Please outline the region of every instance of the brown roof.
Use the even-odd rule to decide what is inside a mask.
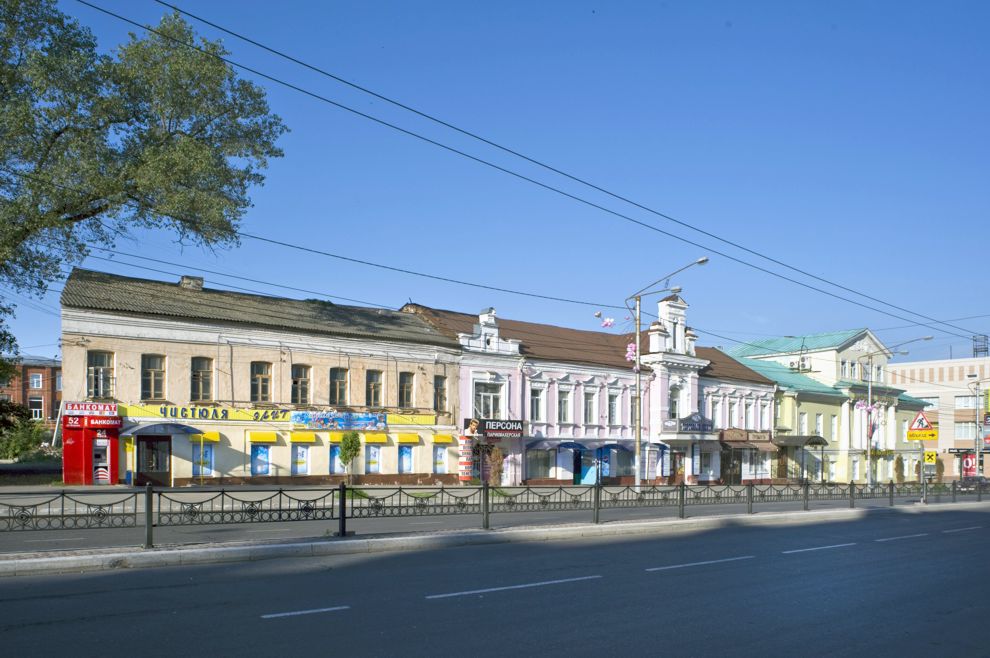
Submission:
[[[696,347],[696,354],[700,358],[706,359],[711,363],[700,371],[700,375],[714,378],[738,380],[748,382],[773,385],[774,381],[762,375],[742,364],[717,348],[705,347]]]
[[[630,370],[633,364],[625,359],[627,344],[634,340],[633,334],[614,334],[498,318],[499,337],[521,341],[520,354],[527,357],[553,361],[589,364]],[[420,315],[441,333],[451,338],[456,338],[458,333],[473,334],[478,323],[478,316],[464,313],[430,308],[417,304],[406,304],[402,310]],[[647,343],[647,334],[644,330],[641,334],[641,343],[645,355]]]

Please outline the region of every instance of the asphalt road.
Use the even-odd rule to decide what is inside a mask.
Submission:
[[[338,522],[334,521],[302,521],[193,526],[158,527],[154,528],[154,543],[160,546],[231,542],[279,541],[326,537],[338,531]],[[0,532],[0,554],[45,552],[135,546],[142,545],[145,538],[142,513],[135,528],[103,528],[60,530],[39,530]],[[347,519],[347,529],[361,536],[471,529],[481,528],[480,514]],[[491,527],[537,526],[592,522],[592,510],[554,511],[491,514]],[[601,513],[601,522],[677,518],[677,507],[605,509]],[[690,505],[685,508],[687,517],[740,514],[746,514],[746,504],[721,504],[717,505]],[[802,502],[754,504],[754,512],[759,513],[802,510]],[[809,506],[811,510],[848,508],[848,500],[812,501]],[[887,498],[856,500],[857,508],[885,508],[889,505]],[[917,498],[897,498],[896,505],[914,505]],[[974,496],[960,499],[975,500]]]
[[[709,531],[679,530],[648,538],[490,545],[427,552],[362,555],[0,580],[0,633],[4,656],[26,656],[316,655],[385,656],[619,655],[636,653],[653,656],[986,656],[990,649],[983,632],[990,605],[985,594],[990,574],[985,548],[990,537],[990,511],[945,507],[919,513],[897,512],[848,521],[786,526],[732,526]]]

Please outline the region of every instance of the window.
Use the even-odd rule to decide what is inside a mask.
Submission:
[[[556,451],[550,450],[536,450],[526,450],[525,478],[530,479],[549,479],[552,475],[552,469],[555,464],[555,457]]]
[[[270,388],[271,384],[271,364],[267,362],[251,362],[250,368],[251,376],[251,385],[250,398],[252,402],[269,402],[271,398]]]
[[[543,407],[543,395],[544,393],[542,389],[530,388],[530,421],[543,422],[544,420]]]
[[[433,472],[436,474],[446,474],[447,470],[447,451],[445,447],[440,445],[434,445],[432,450],[433,454]]]
[[[164,391],[165,373],[165,357],[160,355],[142,355],[141,360],[141,400],[163,400],[165,397]]]
[[[298,444],[292,444],[292,454],[291,475],[305,475],[309,474],[309,465],[310,461],[309,457],[310,449],[310,445]]]
[[[824,436],[824,415],[820,413],[816,413],[815,418],[815,432],[817,436]]]
[[[851,479],[855,481],[860,478],[860,462],[859,458],[854,457],[852,460],[852,470]]]
[[[29,376],[29,387],[32,389],[42,389],[42,373],[31,373]]]
[[[215,475],[214,468],[214,447],[212,443],[207,443],[193,442],[192,449],[193,473],[193,477],[212,477]]]
[[[977,436],[977,424],[974,422],[956,422],[954,425],[954,438],[958,440],[961,439],[975,440]]]
[[[901,427],[901,440],[907,440],[908,424],[908,420],[902,420]]]
[[[412,450],[413,446],[409,445],[400,445],[398,448],[398,470],[399,474],[412,473]]]
[[[111,398],[113,394],[113,385],[114,373],[112,352],[98,352],[92,351],[87,353],[87,395],[91,398]]]
[[[975,395],[967,395],[965,396],[955,396],[955,409],[977,409],[977,399]]]
[[[501,419],[501,398],[502,384],[479,382],[475,382],[474,389],[474,418],[479,418]]]
[[[191,361],[191,388],[190,401],[209,401],[213,399],[212,381],[213,367],[212,359],[204,357],[193,357]]]
[[[712,399],[711,406],[711,415],[713,423],[713,428],[718,429],[723,428],[722,409],[721,399],[716,397]]]
[[[438,413],[444,413],[447,409],[447,376],[437,375],[434,376],[433,407],[434,411]]]
[[[305,365],[293,365],[291,369],[291,376],[292,380],[291,389],[291,403],[297,405],[305,405],[310,403],[310,367]]]
[[[12,397],[8,394],[0,394],[0,402],[10,402]]]
[[[10,386],[10,379],[8,378],[0,378],[0,388],[6,388]]]
[[[258,445],[256,444],[251,446],[251,476],[267,476],[270,472],[270,446],[266,445]]]
[[[596,411],[595,407],[596,397],[595,393],[586,391],[584,394],[584,423],[590,425],[597,424]]]
[[[771,429],[770,422],[770,415],[769,411],[770,407],[768,402],[761,402],[761,410],[760,414],[761,420],[761,430],[767,430]]]
[[[668,401],[668,419],[679,419],[679,404],[680,390],[676,388],[672,388],[669,392]]]
[[[329,455],[329,470],[330,474],[338,474],[344,472],[344,466],[340,457],[340,445],[331,445]]]
[[[866,364],[862,364],[860,370],[860,375],[861,381],[869,381],[871,374],[870,370],[870,366]]]
[[[845,379],[848,375],[848,365],[846,360],[842,360],[840,364],[840,378]]]
[[[382,372],[377,370],[368,370],[366,373],[366,406],[371,407],[382,407]]]
[[[31,397],[28,401],[28,407],[30,411],[31,418],[35,420],[40,420],[44,419],[44,414],[43,399],[39,397]]]
[[[738,427],[737,423],[738,421],[738,402],[732,399],[729,403],[729,416],[728,418],[727,427],[732,428]]]
[[[882,383],[883,379],[883,368],[880,364],[875,367],[874,381],[878,383]]]
[[[414,373],[410,372],[400,372],[398,380],[398,407],[405,409],[413,408]]]
[[[619,425],[618,410],[618,403],[619,395],[615,393],[610,393],[608,396],[608,425]]]
[[[799,434],[803,436],[808,435],[808,414],[805,412],[799,412]]]
[[[380,472],[380,445],[365,445],[365,474],[376,474]]]
[[[857,365],[855,362],[849,362],[850,374],[850,379],[854,380],[856,379]]]
[[[570,391],[560,390],[559,389],[557,399],[557,423],[571,423],[570,395]]]
[[[754,403],[750,401],[745,402],[745,428],[750,430],[755,429],[755,416]]]
[[[837,415],[833,414],[830,417],[830,432],[829,439],[837,439],[838,435],[838,419]]]
[[[56,391],[62,391],[62,374],[63,373],[59,372],[55,374],[55,381]]]
[[[347,405],[347,386],[348,370],[344,368],[331,368],[329,385],[330,383],[329,405]]]

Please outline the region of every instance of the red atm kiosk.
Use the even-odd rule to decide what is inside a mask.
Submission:
[[[65,415],[63,419],[63,483],[68,484],[84,484],[107,485],[117,483],[119,470],[119,440],[118,433],[123,421],[119,416],[87,416]]]

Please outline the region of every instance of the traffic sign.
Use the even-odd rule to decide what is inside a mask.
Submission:
[[[927,466],[927,464],[937,464],[938,459],[937,455],[937,451],[924,451],[924,462]]]
[[[907,434],[907,439],[913,441],[938,440],[938,431],[932,424],[923,412],[919,411],[909,427]]]

